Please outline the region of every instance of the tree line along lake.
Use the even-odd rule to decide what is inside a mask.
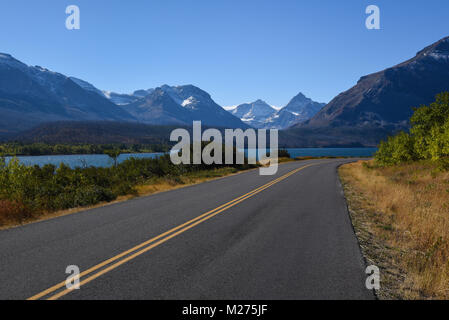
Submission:
[[[38,156],[19,156],[17,157],[20,162],[25,165],[36,165],[43,166],[48,164],[52,164],[58,166],[62,163],[72,168],[81,167],[88,167],[92,166],[97,167],[108,167],[113,165],[113,160],[108,156],[104,154],[92,154],[90,155],[60,155]],[[292,158],[301,157],[364,157],[362,158],[372,157],[377,150],[377,148],[287,148],[286,150],[289,152]],[[157,158],[165,153],[127,153],[119,155],[118,162],[119,163],[131,158]],[[245,150],[245,153],[250,157],[254,154],[256,154],[256,150]],[[6,162],[10,161],[13,157],[6,157]]]

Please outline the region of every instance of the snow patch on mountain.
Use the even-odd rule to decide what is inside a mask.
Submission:
[[[193,109],[195,108],[191,105],[195,104],[196,100],[195,97],[191,96],[190,97],[184,100],[181,104],[182,107],[188,108],[192,107]]]
[[[437,60],[448,60],[449,58],[449,53],[438,53],[434,52],[427,55]]]
[[[236,105],[232,105],[234,106],[224,106],[223,109],[227,111],[231,111],[237,108],[238,106]]]
[[[246,123],[256,128],[260,128],[264,126],[264,122],[271,116],[276,113],[276,109],[275,109],[268,104],[262,100],[258,100],[251,103],[242,104],[232,109],[228,110],[230,113],[239,118]]]

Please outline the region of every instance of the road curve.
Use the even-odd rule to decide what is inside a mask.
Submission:
[[[365,288],[365,268],[356,237],[353,231],[337,173],[337,167],[349,160],[313,160],[282,164],[276,176],[261,176],[255,170],[189,187],[124,202],[0,232],[0,299],[243,299],[374,299],[373,293]],[[81,272],[81,289],[69,290],[65,287],[66,267],[77,265]]]

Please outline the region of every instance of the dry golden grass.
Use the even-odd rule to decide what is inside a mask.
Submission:
[[[177,189],[192,185],[197,184],[208,181],[238,173],[238,171],[232,168],[223,168],[219,169],[195,173],[196,174],[182,176],[177,180],[171,180],[163,178],[151,181],[143,185],[136,186],[138,196],[144,196],[153,194]]]
[[[380,266],[384,273],[384,287],[380,294],[380,298],[427,299],[449,299],[449,172],[440,172],[435,164],[423,162],[386,168],[377,168],[368,163],[357,162],[340,167],[340,175],[343,182],[355,228],[367,259]]]
[[[21,223],[22,221],[26,221],[33,218],[32,210],[29,210],[19,203],[6,200],[0,200],[0,226],[13,222],[14,223]]]
[[[291,162],[296,161],[295,159],[286,157],[279,157],[278,160],[279,165],[280,163]]]
[[[295,160],[302,161],[306,160],[323,159],[346,159],[351,157],[339,156],[299,156],[295,158]]]

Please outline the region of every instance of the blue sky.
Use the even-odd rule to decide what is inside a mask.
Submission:
[[[38,65],[91,82],[100,89],[125,92],[168,84],[173,85],[194,84],[209,92],[217,103],[225,106],[248,102],[261,98],[274,105],[283,106],[300,91],[317,101],[328,102],[339,93],[352,87],[361,76],[389,67],[414,56],[417,51],[449,34],[449,1],[445,0],[370,0],[307,0],[106,0],[16,0],[12,1],[0,0],[0,52],[9,53],[27,64]],[[68,31],[65,27],[65,8],[73,3],[81,9],[81,30]],[[381,30],[366,30],[365,25],[365,8],[371,4],[379,5],[381,12]]]

